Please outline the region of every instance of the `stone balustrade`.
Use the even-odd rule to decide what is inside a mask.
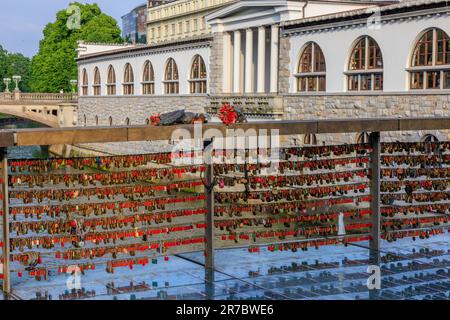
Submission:
[[[253,117],[281,119],[283,112],[283,99],[279,96],[263,94],[256,94],[252,95],[246,94],[245,96],[229,95],[212,96],[210,106],[206,108],[206,113],[213,115],[217,114],[223,104],[228,103],[241,108],[246,115]]]
[[[68,102],[77,102],[79,96],[75,93],[34,93],[12,92],[4,92],[0,94],[0,103],[3,101],[10,103],[19,104],[23,102],[37,104],[35,103],[56,103],[56,104]]]

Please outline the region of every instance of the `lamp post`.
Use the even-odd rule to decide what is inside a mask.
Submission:
[[[18,85],[21,80],[21,76],[17,75],[14,75],[12,78],[15,83],[15,87],[14,91],[16,92],[20,92],[19,86]]]
[[[7,93],[11,92],[9,90],[9,85],[11,82],[11,78],[5,78],[3,79],[3,83],[4,83],[6,87],[5,88],[5,92]]]
[[[76,91],[76,87],[78,83],[78,81],[76,80],[70,80],[70,83],[72,87],[72,93],[75,93]]]

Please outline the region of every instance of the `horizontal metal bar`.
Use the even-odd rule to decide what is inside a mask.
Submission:
[[[70,144],[139,141],[162,140],[178,139],[184,133],[194,137],[194,125],[176,125],[172,126],[127,126],[93,127],[59,128],[53,129],[49,128],[10,130],[0,130],[0,147]],[[259,135],[261,130],[267,130],[267,134],[271,135],[271,130],[278,130],[281,135],[340,133],[401,131],[434,130],[443,130],[450,129],[450,117],[442,117],[440,118],[415,118],[403,119],[397,118],[369,119],[304,120],[255,122],[226,126],[220,123],[209,123],[202,126],[202,134],[209,130],[216,130],[225,135],[231,135],[231,130],[244,129],[246,136]]]

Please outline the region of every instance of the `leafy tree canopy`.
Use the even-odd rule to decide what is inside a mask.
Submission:
[[[18,84],[21,91],[26,92],[30,91],[31,69],[31,63],[30,59],[26,57],[19,53],[10,53],[5,50],[1,45],[0,48],[0,91],[2,92],[5,90],[5,86],[3,82],[3,78],[12,78],[13,75],[19,75],[22,77],[22,81]],[[13,90],[15,88],[15,84],[11,83],[10,86],[10,90]]]
[[[71,91],[70,79],[77,79],[77,64],[75,60],[77,53],[77,41],[119,43],[123,42],[121,35],[121,31],[115,19],[103,13],[97,4],[82,4],[75,2],[70,6],[79,6],[79,15],[74,11],[62,10],[57,13],[55,22],[47,24],[43,32],[44,38],[40,41],[39,52],[32,58],[32,78],[31,89],[36,92],[58,92],[62,90],[66,92]],[[77,18],[79,17],[79,28],[73,26],[69,23]]]

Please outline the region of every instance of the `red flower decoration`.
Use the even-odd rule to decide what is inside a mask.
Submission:
[[[150,116],[150,125],[156,126],[157,125],[160,123],[160,114],[156,114],[158,115]]]
[[[218,116],[221,121],[226,125],[237,123],[238,115],[233,106],[228,103],[225,103],[220,109]]]

